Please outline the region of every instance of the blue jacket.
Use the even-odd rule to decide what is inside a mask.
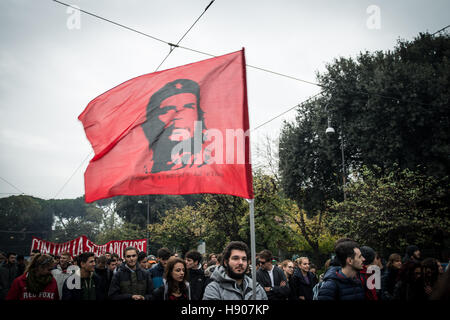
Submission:
[[[155,265],[147,272],[149,272],[153,282],[153,286],[155,290],[163,285],[163,283],[164,267],[160,264],[162,263],[159,263]]]
[[[363,280],[358,273],[356,278],[352,279],[346,277],[342,272],[342,267],[330,267],[325,274],[323,281],[323,283],[319,289],[318,300],[364,300],[365,298],[364,284]]]

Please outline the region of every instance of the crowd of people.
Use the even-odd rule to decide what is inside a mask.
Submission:
[[[251,264],[249,248],[244,242],[231,241],[220,254],[212,253],[205,256],[194,250],[188,252],[182,257],[166,248],[158,249],[156,256],[140,252],[134,247],[125,248],[122,258],[115,254],[108,253],[97,258],[92,252],[85,252],[74,258],[69,252],[54,256],[34,250],[31,254],[29,261],[12,253],[0,256],[0,300],[149,300],[153,301],[170,300],[280,300],[300,301],[325,300],[421,301],[450,299],[450,271],[447,263],[445,271],[440,262],[433,258],[421,259],[420,249],[414,245],[408,246],[404,257],[396,253],[391,254],[386,264],[371,247],[362,246],[347,237],[336,241],[333,257],[326,262],[322,273],[318,276],[318,269],[307,256],[278,262],[269,250],[258,252],[255,265]],[[252,279],[252,267],[256,268],[256,279]]]

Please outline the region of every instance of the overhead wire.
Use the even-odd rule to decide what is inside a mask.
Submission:
[[[189,31],[194,26],[196,22],[188,30],[178,42],[176,45],[172,43],[124,25],[98,15],[79,8],[63,2],[58,0],[51,0],[65,6],[70,7],[84,13],[113,24],[131,31],[145,36],[155,40],[166,44],[170,46],[172,50],[169,53],[175,48],[181,48],[193,52],[212,57],[217,57],[216,55],[195,49],[179,45],[180,42]],[[306,83],[312,85],[320,87],[324,89],[330,89],[328,86],[296,77],[259,67],[251,65],[246,64],[247,67],[251,68],[283,77],[300,82]],[[380,94],[375,93],[371,93],[359,90],[356,91],[356,93],[368,94],[386,99],[402,101],[404,102],[418,104],[424,106],[430,106],[430,105],[415,101],[410,101],[397,97],[388,96]],[[211,1],[204,11],[196,21],[198,21],[204,13],[211,5],[213,1]],[[433,35],[444,30],[450,26],[450,25],[435,32]],[[288,109],[292,110],[293,108]]]
[[[440,33],[440,32],[445,30],[446,29],[450,27],[450,25],[448,25],[445,27],[440,29],[432,34],[430,35],[433,36],[438,33]]]
[[[86,161],[91,155],[93,152],[94,151],[90,151],[88,155],[86,157],[75,170],[73,173],[67,180],[64,184],[58,191],[52,199],[56,199],[56,198],[65,187],[70,181],[76,173]]]
[[[202,13],[180,39],[176,44],[164,40],[111,20],[63,2],[58,0],[51,0],[60,4],[80,11],[86,14],[123,28],[168,45],[171,47],[169,52],[160,64],[155,71],[157,71],[170,55],[175,48],[181,48],[193,52],[212,57],[216,57],[216,55],[179,45],[186,35],[190,31],[212,4],[216,0],[212,0]],[[251,68],[276,75],[300,82],[320,87],[324,89],[330,89],[327,86],[317,83],[281,73],[255,66],[246,64],[247,67]],[[324,93],[323,92],[319,92],[300,103],[286,110],[265,122],[252,129],[254,131],[278,118],[296,108],[300,107],[309,101]],[[407,101],[401,98],[394,97],[361,91],[356,92],[380,97],[382,98],[399,101],[429,106],[429,105],[414,101]],[[86,158],[75,171],[72,175],[55,196],[56,197],[75,174],[90,155],[92,150]],[[438,33],[450,27],[450,25],[433,33],[433,35]]]
[[[3,193],[6,194],[25,194],[25,192],[24,192],[14,185],[7,180],[1,177],[0,178],[2,180],[15,189],[21,193]]]
[[[113,24],[117,26],[121,27],[133,32],[143,35],[147,37],[166,44],[173,48],[181,48],[193,52],[212,57],[217,57],[216,55],[187,47],[172,43],[150,35],[119,23],[113,21],[108,19],[71,5],[58,0],[51,0],[60,4],[74,9],[94,17]],[[274,74],[294,80],[310,84],[321,87],[322,85],[309,81],[298,78],[277,72],[272,71],[262,68],[249,65],[245,65],[248,67],[260,70],[266,72]],[[210,3],[205,10],[212,4]]]
[[[170,50],[169,52],[162,61],[156,69],[155,72],[159,70],[159,69],[166,60],[174,50],[174,49],[178,47],[180,43],[191,30],[194,26],[201,18],[206,12],[209,8],[214,2],[216,0],[211,0],[211,1],[201,14],[189,28],[183,35],[175,45],[171,46],[170,45]]]
[[[282,116],[287,113],[296,108],[300,108],[301,107],[305,104],[312,100],[321,95],[323,95],[323,92],[320,92],[310,97],[296,105],[284,111],[276,116],[265,122],[259,125],[252,129],[250,130],[253,131],[254,131],[263,126]]]

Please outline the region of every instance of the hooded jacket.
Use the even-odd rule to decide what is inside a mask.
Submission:
[[[110,286],[108,295],[110,299],[115,300],[130,300],[133,295],[141,295],[145,297],[145,300],[150,300],[152,295],[153,289],[153,283],[149,272],[147,272],[140,268],[138,262],[136,265],[136,269],[134,272],[124,263],[119,266],[118,270],[113,276]],[[134,276],[132,273],[135,273],[136,278],[136,282],[133,280]]]
[[[162,263],[158,263],[155,265],[148,271],[151,276],[153,283],[154,288],[156,289],[163,285],[163,283],[164,267],[160,264]]]
[[[318,300],[364,300],[365,298],[364,282],[358,272],[356,278],[352,279],[345,276],[342,272],[342,267],[330,267],[325,274],[322,285],[319,290]]]
[[[215,270],[211,276],[211,281],[204,290],[203,300],[250,300],[252,297],[252,289],[253,283],[251,278],[246,275],[244,277],[241,290],[235,280],[228,276],[224,267],[219,265]],[[267,300],[267,296],[262,286],[258,283],[256,283],[256,300]]]
[[[6,300],[46,300],[50,301],[59,300],[59,294],[56,280],[52,277],[51,281],[42,291],[37,294],[34,294],[28,291],[27,286],[27,281],[28,273],[26,273],[21,276],[15,279],[12,284],[10,289],[6,297]]]
[[[74,270],[72,268],[68,268],[71,266],[69,265],[64,271],[59,264],[57,267],[51,271],[52,274],[56,281],[58,286],[58,290],[60,298],[62,298],[63,294],[63,286],[66,280],[73,274]]]

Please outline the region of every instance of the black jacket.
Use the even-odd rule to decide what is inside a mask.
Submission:
[[[141,269],[137,263],[136,266],[136,282],[133,281],[132,272],[126,265],[127,264],[123,263],[118,270],[114,275],[111,281],[109,290],[108,295],[110,299],[115,300],[130,300],[133,295],[141,295],[145,297],[145,300],[150,300],[152,295],[153,289],[153,283],[149,272]]]
[[[394,268],[388,268],[386,272],[382,275],[382,281],[381,285],[382,293],[381,299],[387,301],[394,300],[394,292],[395,286],[397,282],[397,278],[399,270]]]
[[[202,269],[189,269],[189,278],[190,288],[191,300],[202,300],[204,292],[207,282],[204,272]]]
[[[101,278],[104,285],[103,286],[105,290],[105,296],[109,295],[108,294],[109,287],[108,278],[108,269],[104,268],[105,269],[101,269],[95,268],[95,274],[96,274]]]
[[[291,283],[291,289],[297,300],[301,296],[305,297],[305,300],[313,300],[313,288],[317,283],[317,278],[310,272],[306,273],[309,280],[309,285],[305,280],[302,274],[300,269],[296,268],[293,275]]]
[[[256,274],[257,281],[262,287],[273,287],[272,290],[266,293],[269,300],[288,300],[290,293],[290,288],[284,273],[281,269],[274,265],[273,270],[274,286],[272,286],[270,277],[268,272],[260,268]],[[286,286],[280,286],[282,281],[286,282]]]
[[[5,299],[13,281],[19,276],[22,274],[19,274],[17,263],[11,264],[7,262],[1,265],[0,266],[0,300],[1,300]]]
[[[95,288],[96,299],[97,301],[102,300],[106,300],[107,297],[106,294],[105,282],[104,281],[99,275],[94,272],[92,276],[93,284]],[[69,289],[67,285],[67,280],[71,278],[67,278],[64,282],[62,290],[62,300],[82,300],[83,298],[82,293],[82,289]]]
[[[164,278],[163,280],[163,285],[153,291],[152,300],[157,301],[162,301],[173,300],[168,295],[168,284]],[[185,282],[186,288],[186,292],[179,298],[176,300],[191,300],[191,294],[189,282]]]

